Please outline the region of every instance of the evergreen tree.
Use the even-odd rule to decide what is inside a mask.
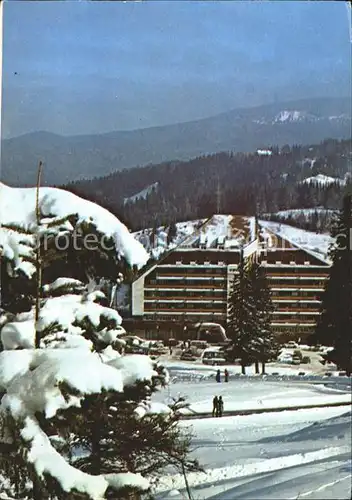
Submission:
[[[259,372],[258,362],[262,362],[262,373],[265,373],[265,363],[270,360],[277,357],[278,351],[278,344],[272,331],[271,322],[272,315],[274,308],[271,298],[271,294],[266,276],[265,269],[256,262],[253,262],[249,270],[249,278],[251,282],[251,286],[255,307],[255,330],[253,333],[253,347],[255,351],[256,365],[256,372]]]
[[[20,228],[0,226],[0,254],[4,280],[1,292],[6,298],[0,322],[2,351],[0,355],[0,480],[5,479],[0,488],[12,498],[35,500],[69,500],[99,498],[125,498],[130,494],[148,490],[150,473],[172,464],[182,470],[198,468],[198,463],[187,458],[190,436],[177,425],[179,417],[177,406],[154,410],[151,395],[169,379],[166,370],[146,356],[121,355],[123,345],[121,319],[117,311],[110,308],[108,299],[101,290],[101,278],[115,284],[121,282],[122,275],[135,264],[147,261],[147,254],[119,221],[97,207],[84,205],[81,215],[73,213],[63,223],[51,212],[50,216],[40,213],[40,224],[28,225],[28,235]],[[71,210],[63,191],[53,190],[41,200],[61,212]],[[36,273],[39,269],[35,264],[36,238],[39,234],[42,279],[39,294],[39,309],[36,308]],[[82,236],[88,235],[97,243],[93,246],[76,245],[77,229]],[[75,199],[72,207],[82,206],[82,200]],[[67,243],[64,248],[58,243],[64,235]],[[83,452],[84,457],[77,461],[77,452]],[[98,228],[105,227],[108,235]],[[30,216],[24,211],[23,219]],[[148,452],[151,458],[148,466]]]
[[[352,196],[349,194],[344,197],[342,208],[332,227],[331,235],[335,238],[335,242],[330,249],[330,255],[332,262],[329,275],[322,298],[321,312],[313,339],[314,342],[333,347],[332,351],[325,355],[323,363],[328,362],[334,362],[340,369],[345,370],[350,376],[352,369],[351,343],[352,335],[352,246]]]
[[[178,425],[182,414],[180,410],[189,407],[182,399],[175,401],[170,407],[170,412],[160,414],[149,411],[148,404],[140,403],[144,399],[148,401],[157,384],[151,388],[150,394],[146,391],[144,383],[127,389],[124,394],[105,393],[97,397],[87,397],[83,403],[84,419],[78,409],[72,408],[68,418],[59,414],[56,418],[63,439],[60,445],[64,447],[68,455],[72,457],[75,449],[84,449],[85,453],[79,458],[75,458],[72,462],[81,470],[92,474],[130,471],[137,474],[148,475],[158,473],[165,467],[173,467],[177,472],[182,473],[182,466],[187,470],[201,470],[197,461],[187,457],[191,441],[191,434],[185,431]]]
[[[172,222],[169,227],[167,237],[167,243],[168,247],[170,245],[177,234],[177,228],[175,222]]]
[[[239,357],[241,361],[241,369],[243,374],[245,374],[245,367],[252,363],[255,359],[253,355],[253,340],[256,329],[255,320],[255,305],[252,288],[252,284],[249,275],[248,263],[244,260],[242,252],[237,274],[235,275],[229,300],[228,309],[228,314],[227,335],[232,341],[226,350],[227,358],[232,361]]]
[[[157,247],[158,239],[158,226],[156,221],[154,218],[153,224],[150,235],[149,239],[150,245],[151,248],[155,248]]]

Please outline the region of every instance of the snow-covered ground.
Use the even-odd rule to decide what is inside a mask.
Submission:
[[[216,395],[223,397],[225,411],[252,410],[268,408],[291,407],[338,403],[351,403],[350,385],[345,378],[345,384],[330,383],[329,387],[321,383],[315,385],[312,381],[278,380],[260,378],[230,377],[228,383],[217,383],[214,378],[194,378],[187,381],[181,376],[172,378],[174,383],[157,395],[157,400],[167,403],[180,396],[184,397],[190,405],[190,414],[212,412],[212,398]]]
[[[324,186],[325,186],[333,184],[337,184],[343,186],[347,182],[343,179],[342,179],[335,177],[328,176],[321,174],[317,174],[316,176],[308,177],[301,182],[309,185]]]
[[[307,117],[311,117],[313,116],[305,112],[294,110],[283,110],[275,116],[274,121],[275,122],[294,122],[301,121],[307,119]]]
[[[124,204],[129,203],[135,203],[137,200],[142,199],[146,199],[153,191],[157,191],[159,184],[158,182],[155,182],[137,193],[129,197],[125,198],[124,199]]]
[[[168,241],[168,232],[170,228],[169,226],[161,226],[157,228],[155,234],[152,228],[147,228],[133,233],[134,238],[142,244],[147,251],[151,253],[154,258],[158,259],[165,251],[170,250],[176,247],[186,240],[188,240],[189,236],[197,234],[196,231],[207,219],[198,219],[190,221],[176,223],[176,235],[169,244]]]
[[[348,406],[343,407],[277,412],[255,415],[201,419],[183,421],[182,425],[191,429],[193,434],[193,454],[205,469],[205,473],[188,473],[187,477],[194,500],[265,499],[287,499],[306,498],[310,500],[321,498],[332,499],[349,499],[351,491],[351,413]],[[222,394],[226,410],[233,404],[242,405],[261,401],[264,407],[275,401],[281,402],[295,400],[311,402],[315,397],[328,401],[332,390],[322,386],[306,385],[290,381],[271,382],[237,379],[227,384],[204,380],[186,384],[177,382],[157,396],[166,402],[172,396],[183,395],[196,406],[211,409],[213,396]],[[170,474],[163,477],[158,486],[156,499],[188,499],[183,476]],[[347,396],[340,391],[340,396]]]

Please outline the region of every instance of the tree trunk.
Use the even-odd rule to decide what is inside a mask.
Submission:
[[[32,489],[33,500],[43,500],[42,490],[40,486],[39,481],[35,473],[34,471],[32,480],[33,484],[33,491]]]
[[[40,332],[38,332],[38,326],[40,307],[40,298],[42,282],[42,267],[41,262],[40,243],[39,230],[40,218],[39,195],[39,191],[41,179],[42,168],[43,164],[40,160],[38,168],[37,180],[36,189],[36,203],[35,207],[36,215],[36,222],[37,226],[36,231],[36,257],[35,261],[36,265],[36,286],[35,309],[35,347],[36,349],[40,348]]]
[[[262,362],[262,370],[261,372],[264,376],[265,372],[265,364],[266,363]]]
[[[245,367],[246,366],[242,364],[241,367],[241,372],[244,376],[246,374]]]
[[[186,489],[188,497],[189,500],[193,500],[192,499],[191,491],[189,485],[185,468],[184,463],[183,461],[182,464],[182,471],[184,478]]]
[[[260,370],[259,372],[259,363],[256,359],[255,364],[255,373],[258,374],[259,374]]]
[[[92,449],[92,456],[91,467],[92,473],[97,475],[101,473],[101,466],[100,445],[100,441],[99,437],[96,432],[92,437],[91,443]]]

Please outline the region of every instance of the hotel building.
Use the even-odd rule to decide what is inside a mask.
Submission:
[[[132,318],[126,321],[134,330],[147,337],[166,337],[193,338],[198,325],[203,322],[218,323],[226,329],[228,317],[228,301],[234,277],[236,275],[242,252],[245,259],[256,259],[265,269],[275,308],[272,319],[272,326],[277,335],[285,341],[289,339],[304,338],[314,330],[320,306],[319,294],[323,291],[330,265],[325,258],[304,249],[277,235],[270,228],[270,223],[256,221],[254,217],[247,217],[227,215],[214,215],[173,250],[168,252],[161,260],[142,271],[132,285]]]

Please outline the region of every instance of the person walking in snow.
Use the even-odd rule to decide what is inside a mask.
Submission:
[[[223,400],[221,395],[218,399],[218,415],[216,416],[221,417],[223,415],[224,405]]]
[[[213,399],[213,405],[212,416],[215,417],[213,416],[218,416],[218,398],[216,395]]]
[[[218,384],[221,380],[221,376],[220,369],[218,369],[216,375],[216,382],[218,382]]]
[[[229,374],[228,370],[226,368],[224,371],[224,381],[227,382],[228,382]]]

